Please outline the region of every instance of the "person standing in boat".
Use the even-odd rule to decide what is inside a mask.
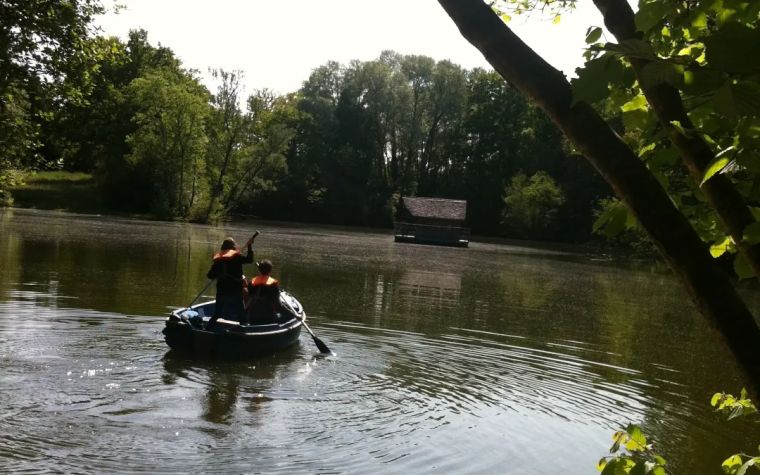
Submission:
[[[277,313],[279,309],[279,281],[271,276],[273,266],[271,260],[265,259],[257,264],[259,273],[256,277],[252,279],[248,285],[248,302],[246,310],[248,322],[259,324],[275,322]]]
[[[223,241],[220,251],[214,254],[212,265],[206,276],[210,279],[217,279],[217,285],[216,302],[213,315],[207,324],[207,328],[214,324],[218,318],[222,317],[232,320],[241,321],[244,317],[245,313],[243,297],[243,293],[246,283],[243,273],[243,264],[253,263],[254,255],[252,247],[255,234],[246,243],[247,252],[245,256],[240,252],[233,238],[229,237]]]

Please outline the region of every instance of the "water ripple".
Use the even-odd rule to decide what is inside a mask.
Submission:
[[[290,352],[251,362],[202,361],[167,355],[154,327],[161,322],[144,317],[129,318],[65,308],[31,322],[24,315],[40,313],[40,308],[24,300],[15,316],[4,321],[6,384],[3,435],[18,473],[37,468],[69,471],[122,472],[126,460],[133,473],[199,471],[250,471],[253,461],[268,473],[291,473],[298,470],[337,473],[382,471],[385,466],[406,467],[405,471],[460,470],[465,466],[477,473],[498,471],[511,452],[538,452],[533,437],[516,435],[532,420],[544,420],[560,432],[551,431],[544,435],[549,445],[566,443],[560,431],[572,428],[596,434],[603,451],[602,434],[630,420],[643,420],[654,403],[646,393],[654,386],[674,385],[641,377],[640,371],[596,359],[600,352],[579,342],[539,342],[517,335],[452,328],[440,335],[381,329],[354,322],[312,323],[340,356],[317,359],[308,338]],[[471,459],[470,453],[483,449],[505,451],[507,456]],[[454,446],[443,442],[450,434],[470,434],[476,438],[466,437]],[[688,419],[689,408],[679,410]]]

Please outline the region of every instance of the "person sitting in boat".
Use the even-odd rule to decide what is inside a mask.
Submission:
[[[212,265],[206,276],[210,279],[217,279],[217,285],[216,302],[213,315],[207,324],[207,328],[214,324],[218,318],[223,317],[230,320],[241,321],[245,314],[243,298],[243,290],[246,283],[243,273],[243,264],[252,263],[254,259],[254,255],[252,247],[254,236],[246,242],[247,253],[244,257],[239,250],[233,238],[229,237],[223,241],[220,251],[214,254]]]
[[[247,315],[249,323],[259,324],[266,323],[271,323],[277,321],[277,313],[279,309],[279,281],[271,276],[272,266],[271,260],[265,259],[257,264],[259,275],[252,279],[248,286],[248,290],[249,298],[247,308]]]

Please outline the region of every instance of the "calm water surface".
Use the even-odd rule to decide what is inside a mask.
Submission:
[[[709,396],[717,390],[737,391],[742,383],[726,349],[699,316],[673,277],[653,271],[624,269],[587,255],[478,243],[464,249],[393,243],[389,233],[292,225],[238,224],[221,228],[20,210],[0,211],[0,473],[47,472],[90,473],[125,472],[326,473],[499,473],[520,474],[595,473],[595,462],[609,450],[612,432],[630,422],[641,423],[667,458],[675,473],[720,473],[720,461],[740,449],[755,454],[760,428],[749,420],[725,422],[709,410]],[[309,314],[311,327],[337,354],[322,358],[305,332],[299,344],[287,352],[250,361],[222,361],[191,359],[169,353],[160,333],[167,311],[189,303],[203,286],[211,254],[227,234],[243,242],[256,228],[262,232],[257,239],[257,258],[271,257],[282,284],[300,299]],[[747,297],[757,309],[757,294],[748,293]]]

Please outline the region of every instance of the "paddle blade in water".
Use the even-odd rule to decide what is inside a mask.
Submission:
[[[316,336],[312,335],[315,343],[321,353],[332,353],[331,351],[323,341],[316,337]]]

